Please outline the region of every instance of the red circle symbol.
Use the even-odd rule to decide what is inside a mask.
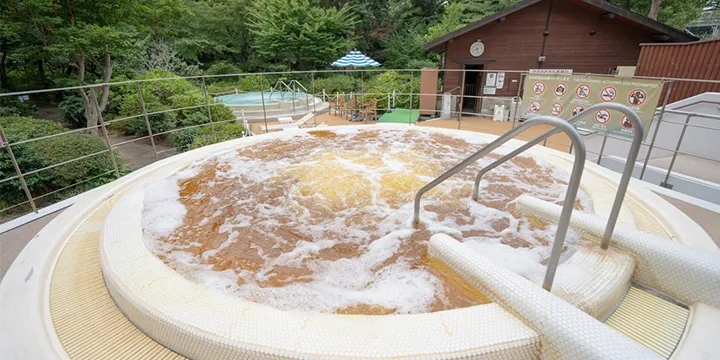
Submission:
[[[528,108],[530,112],[536,113],[540,112],[540,111],[542,107],[541,103],[538,101],[532,101],[529,105],[529,107]]]
[[[610,120],[610,114],[608,110],[600,109],[602,110],[598,110],[595,114],[595,119],[597,123],[603,125],[607,124]]]
[[[617,89],[611,86],[606,86],[608,87],[603,88],[600,94],[601,100],[605,102],[610,102],[612,101],[616,98],[617,94]]]
[[[535,82],[532,87],[532,89],[533,93],[539,95],[543,93],[545,89],[545,86],[543,82]]]
[[[620,123],[623,128],[628,129],[628,130],[633,129],[633,124],[632,122],[627,115],[623,115],[621,119]]]
[[[556,84],[555,88],[554,89],[554,94],[557,96],[562,96],[566,94],[567,90],[567,86],[566,84],[561,82],[561,83]]]
[[[577,115],[586,109],[583,106],[577,105],[573,107],[571,111],[572,116],[576,116]]]
[[[553,103],[550,107],[550,111],[551,115],[556,116],[560,115],[563,111],[563,108],[561,104],[559,103]]]
[[[585,84],[580,84],[576,89],[576,96],[579,98],[583,99],[587,98],[590,94],[590,89],[589,85]]]
[[[633,89],[628,95],[628,103],[631,105],[635,106],[639,106],[643,104],[646,100],[647,99],[647,95],[645,91],[641,89]]]

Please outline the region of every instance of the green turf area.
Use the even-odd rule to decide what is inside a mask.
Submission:
[[[406,124],[410,123],[415,124],[419,117],[419,110],[397,109],[393,109],[391,113],[385,113],[380,117],[379,122],[384,123],[402,123]]]

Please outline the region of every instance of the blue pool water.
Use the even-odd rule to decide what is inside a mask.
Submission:
[[[263,105],[262,97],[260,92],[246,92],[248,93],[234,94],[221,96],[213,98],[215,102],[221,102],[230,105]],[[264,95],[265,104],[273,104],[275,100],[291,101],[293,98],[292,93],[286,93],[282,94],[279,92],[265,92]],[[295,93],[298,98],[306,95],[300,92]]]

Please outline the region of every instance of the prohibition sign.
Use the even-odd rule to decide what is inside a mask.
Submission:
[[[585,110],[583,106],[577,105],[573,107],[571,111],[572,116],[576,116],[577,115],[583,111]]]
[[[579,98],[583,99],[587,98],[590,94],[590,89],[589,85],[585,84],[580,84],[576,89],[576,96]]]
[[[620,123],[622,127],[629,130],[629,129],[633,129],[633,124],[632,122],[627,115],[623,115],[623,116],[621,119]]]
[[[556,116],[560,115],[563,111],[563,108],[561,104],[559,103],[553,103],[550,108],[550,111],[551,115]]]
[[[602,110],[598,110],[595,114],[595,119],[597,123],[603,125],[607,124],[610,120],[610,114],[608,110],[600,109]]]
[[[535,82],[533,85],[532,90],[534,94],[539,95],[543,93],[545,89],[545,86],[543,82]]]
[[[557,96],[564,96],[567,91],[567,86],[566,84],[561,82],[561,83],[556,84],[555,88],[554,89],[554,94]]]
[[[608,87],[603,88],[600,95],[602,100],[605,102],[609,102],[613,101],[616,97],[617,93],[617,91],[614,87],[610,86],[606,86]]]
[[[641,89],[636,89],[631,91],[628,95],[628,103],[632,105],[639,106],[643,104],[646,100],[647,99],[647,95],[645,91]]]
[[[538,101],[532,101],[529,105],[529,111],[530,111],[534,113],[538,113],[541,109],[541,103]]]

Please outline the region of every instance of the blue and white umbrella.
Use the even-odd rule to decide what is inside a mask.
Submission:
[[[359,51],[355,50],[351,51],[345,56],[332,63],[331,65],[337,67],[353,67],[380,66],[380,63],[366,56]]]

